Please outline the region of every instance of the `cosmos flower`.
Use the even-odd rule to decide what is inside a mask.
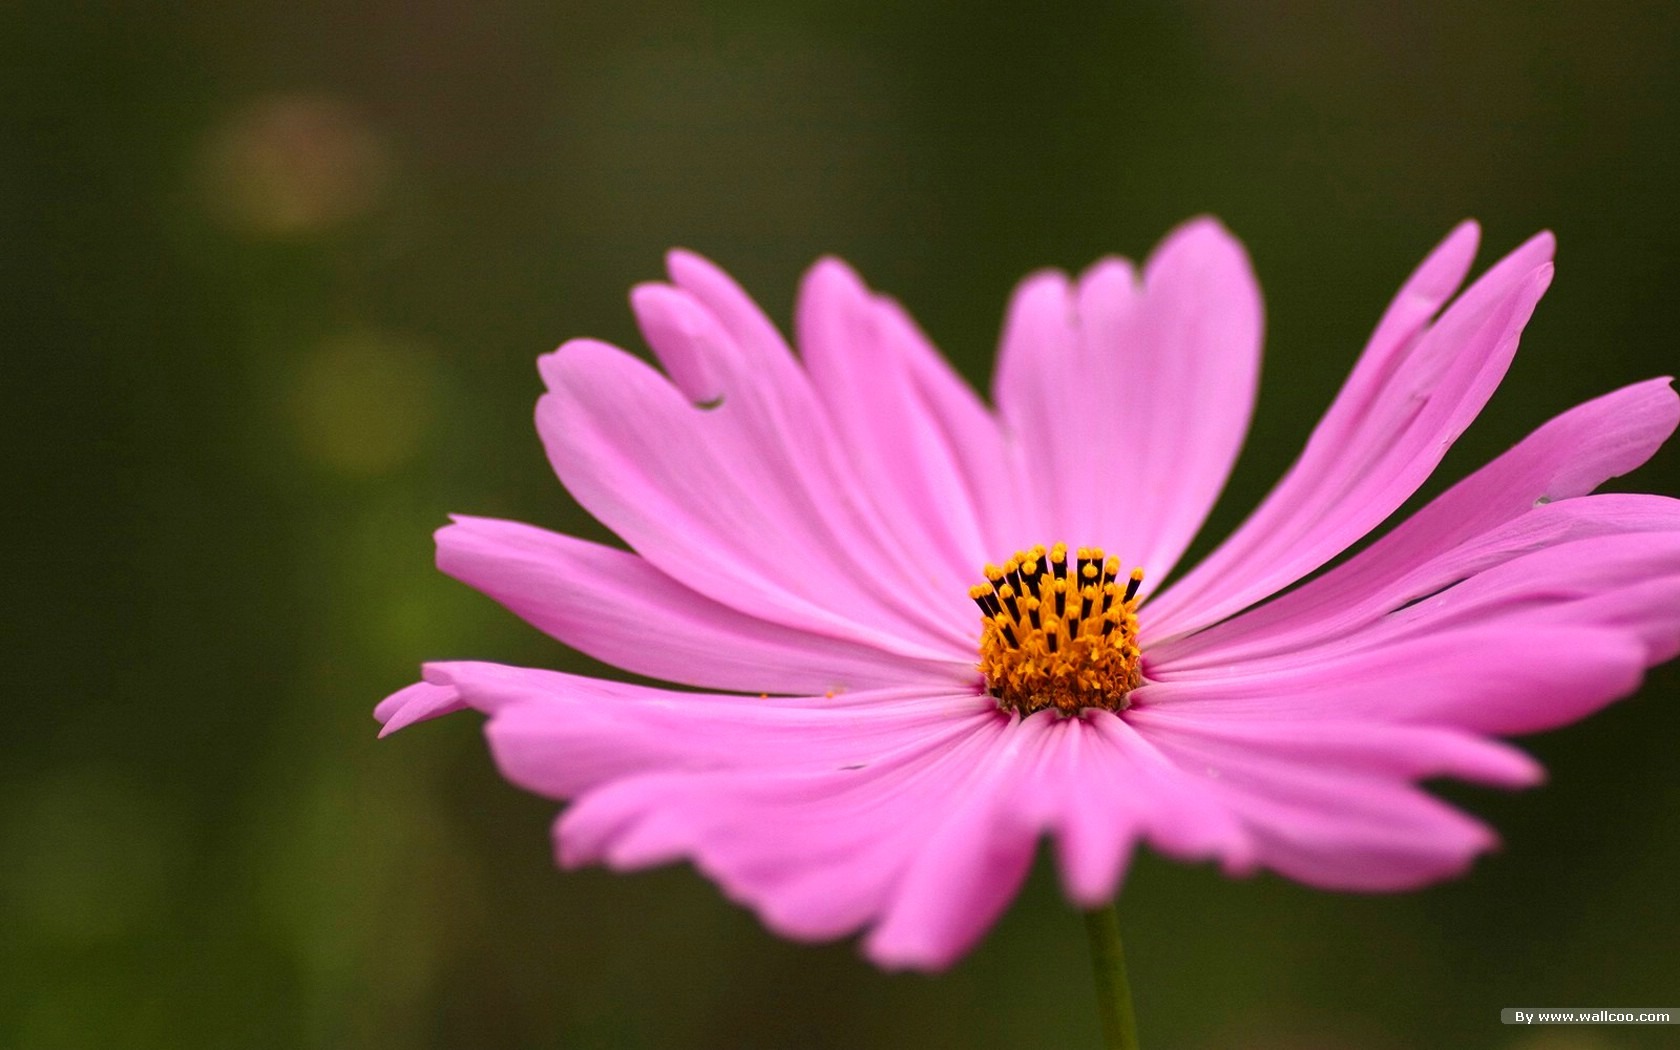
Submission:
[[[542,359],[537,428],[561,482],[630,552],[507,521],[460,517],[437,534],[439,567],[568,645],[632,673],[702,691],[668,689],[481,662],[440,662],[376,709],[385,732],[467,706],[488,714],[488,743],[503,774],[520,787],[568,803],[554,830],[560,863],[630,869],[687,859],[781,935],[814,941],[864,931],[864,952],[882,967],[940,969],[973,945],[1017,892],[1040,840],[1049,840],[1068,899],[1085,908],[1110,902],[1138,845],[1240,874],[1264,867],[1311,886],[1358,891],[1406,890],[1459,874],[1496,840],[1487,827],[1418,787],[1431,776],[1518,787],[1541,779],[1536,762],[1496,737],[1561,727],[1636,689],[1644,669],[1680,652],[1680,500],[1592,491],[1645,461],[1675,428],[1680,406],[1666,379],[1630,386],[1562,414],[1340,564],[1295,587],[1380,526],[1421,485],[1492,395],[1552,274],[1552,237],[1533,237],[1457,296],[1479,241],[1473,223],[1456,229],[1407,281],[1293,467],[1240,527],[1200,563],[1163,588],[1231,473],[1256,400],[1262,303],[1243,249],[1218,223],[1204,218],[1175,230],[1142,266],[1105,258],[1075,280],[1051,271],[1027,278],[1008,306],[991,407],[957,377],[900,308],[832,260],[807,275],[797,305],[797,352],[726,274],[686,251],[669,255],[670,283],[638,286],[633,309],[664,374],[614,346],[577,339]]]

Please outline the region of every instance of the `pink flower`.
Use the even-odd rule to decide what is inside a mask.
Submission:
[[[1458,227],[1406,283],[1296,463],[1243,525],[1200,564],[1157,593],[1206,517],[1238,454],[1256,396],[1262,304],[1243,249],[1216,221],[1197,220],[1172,233],[1142,268],[1107,258],[1075,280],[1049,271],[1026,279],[1008,309],[991,409],[959,379],[895,303],[869,292],[843,263],[822,261],[806,277],[797,306],[797,354],[730,278],[692,253],[669,256],[670,283],[637,287],[634,312],[666,375],[608,344],[577,339],[544,358],[537,426],[556,472],[577,500],[635,550],[634,554],[512,522],[460,517],[437,534],[439,566],[570,646],[634,673],[715,692],[682,692],[489,663],[439,662],[376,710],[386,732],[466,706],[488,713],[488,741],[504,776],[528,790],[570,803],[555,827],[560,863],[633,869],[687,858],[781,935],[814,941],[866,930],[865,953],[885,967],[943,968],[972,946],[1017,891],[1041,836],[1051,841],[1068,898],[1086,908],[1111,900],[1137,844],[1240,874],[1262,867],[1331,890],[1398,891],[1455,875],[1496,842],[1491,830],[1415,786],[1436,775],[1517,787],[1541,779],[1534,761],[1493,737],[1561,727],[1636,689],[1644,669],[1680,652],[1680,500],[1591,491],[1644,462],[1676,426],[1680,405],[1666,379],[1633,385],[1562,414],[1342,564],[1289,591],[1369,533],[1415,492],[1492,395],[1552,274],[1552,237],[1529,240],[1454,299],[1479,241],[1474,224]]]

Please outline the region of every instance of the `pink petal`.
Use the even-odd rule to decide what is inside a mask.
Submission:
[[[929,681],[960,687],[975,681],[974,658],[941,664],[910,659],[872,647],[783,626],[737,612],[679,584],[636,555],[515,522],[456,516],[454,524],[437,532],[439,569],[491,596],[540,629],[595,658],[636,673],[683,684],[742,692],[812,693]]]
[[[720,407],[707,411],[690,405],[664,378],[622,351],[597,343],[576,340],[541,361],[550,392],[538,405],[538,426],[557,472],[579,502],[666,575],[724,605],[762,619],[875,647],[912,658],[941,661],[966,658],[973,646],[973,610],[965,594],[969,580],[938,579],[937,562],[907,569],[878,546],[887,531],[865,527],[855,516],[849,488],[817,470],[797,451],[822,434],[823,416],[813,402],[793,421],[765,404],[778,394],[751,386],[731,390]]]
[[[633,288],[631,301],[644,337],[673,383],[688,400],[700,405],[710,404],[723,398],[728,375],[741,366],[724,364],[734,352],[734,345],[712,314],[681,290],[665,284],[647,283]]]
[[[452,686],[419,682],[402,689],[383,700],[375,707],[374,718],[383,725],[379,737],[383,737],[415,723],[465,709],[467,704]]]
[[[1575,721],[1637,688],[1646,652],[1644,644],[1623,632],[1592,628],[1568,629],[1524,623],[1506,627],[1470,627],[1424,633],[1368,648],[1359,648],[1357,636],[1344,643],[1187,675],[1181,679],[1148,683],[1132,695],[1140,710],[1155,705],[1191,708],[1204,717],[1287,721],[1325,719],[1442,726],[1502,735],[1540,731]]]
[[[1075,283],[1052,273],[1027,280],[1011,305],[997,378],[1001,425],[899,309],[831,260],[808,274],[797,311],[801,361],[755,304],[720,270],[689,252],[670,255],[671,284],[638,287],[632,303],[669,380],[615,348],[579,340],[544,359],[538,423],[555,469],[581,503],[640,552],[635,555],[513,523],[467,518],[439,532],[439,565],[573,646],[632,671],[710,688],[797,696],[683,692],[486,663],[438,663],[375,710],[386,731],[467,706],[483,711],[493,757],[509,782],[570,804],[554,830],[560,863],[637,868],[686,858],[776,931],[807,940],[864,932],[864,952],[886,968],[942,969],[975,944],[1021,886],[1041,838],[1051,841],[1068,897],[1084,907],[1112,899],[1138,844],[1242,874],[1262,865],[1312,885],[1355,890],[1405,889],[1458,873],[1496,841],[1488,828],[1424,793],[1414,782],[1438,775],[1519,787],[1541,779],[1532,759],[1484,735],[1535,731],[1568,723],[1633,690],[1645,666],[1680,651],[1680,501],[1587,492],[1645,459],[1680,420],[1680,403],[1663,382],[1630,387],[1559,417],[1338,569],[1264,606],[1253,606],[1337,556],[1411,495],[1490,396],[1551,273],[1548,235],[1519,248],[1440,314],[1467,272],[1478,234],[1461,226],[1408,281],[1298,461],[1243,529],[1144,611],[1147,681],[1125,713],[1005,715],[974,674],[976,615],[965,594],[980,564],[1037,541],[1103,545],[1159,580],[1182,554],[1228,476],[1253,407],[1261,306],[1242,248],[1208,219],[1171,234],[1138,277],[1124,260],[1103,260]]]
[[[1068,479],[1098,477],[1095,450],[1077,438],[1089,428],[1083,420],[1075,424],[1076,393],[1092,381],[1080,372],[1084,364],[1072,286],[1067,276],[1055,270],[1032,274],[1018,286],[1009,302],[993,384],[993,395],[1001,420],[1014,440],[1009,451],[1011,467],[1025,503],[1020,521],[1022,543],[1067,541],[1060,531],[1092,530],[1096,516],[1093,498],[1064,482]]]
[[[1427,328],[1428,311],[1449,293],[1475,240],[1472,228],[1462,227],[1439,248],[1407,284],[1295,465],[1245,524],[1202,563],[1150,604],[1150,621],[1159,641],[1207,626],[1279,590],[1326,562],[1381,522],[1421,484],[1490,397],[1509,364],[1521,331],[1551,279],[1552,237],[1541,233],[1497,264]]]
[[[980,511],[980,525],[988,552],[987,561],[996,561],[1000,552],[1019,550],[1027,533],[1023,525],[1025,508],[1014,475],[1006,468],[1010,455],[998,420],[980,398],[937,352],[909,353],[905,360],[928,421],[937,427]],[[916,342],[907,340],[903,346],[914,347]]]
[[[865,942],[866,953],[883,968],[944,969],[973,946],[1015,896],[1030,867],[1040,829],[1016,816],[1014,802],[1033,786],[1024,782],[1027,769],[1044,745],[1044,718],[1005,734],[975,762],[962,781],[960,791],[951,791],[945,802],[950,811],[919,841],[879,920]]]
[[[695,253],[679,249],[667,253],[667,269],[674,284],[709,311],[734,343],[732,359],[737,365],[730,378],[755,371],[788,372],[794,365],[780,332],[751,298],[730,277],[714,264]]]
[[[1185,859],[1221,858],[1230,873],[1250,871],[1254,861],[1253,843],[1230,811],[1161,756],[1120,719],[1106,712],[1088,712],[1085,718],[1063,718],[1048,710],[1023,720],[969,762],[971,769],[935,833],[917,841],[910,866],[890,897],[888,909],[865,942],[868,956],[887,968],[939,969],[948,965],[978,939],[1012,897],[1029,866],[1037,840],[1047,833],[1055,839],[1065,887],[1075,903],[1091,908],[1113,900],[1135,843],[1146,840],[1169,855]]]
[[[1580,578],[1592,593],[1637,583],[1666,573],[1670,537],[1680,532],[1680,501],[1648,495],[1600,494],[1540,506],[1410,567],[1397,560],[1392,574],[1359,558],[1347,563],[1348,577],[1334,572],[1290,594],[1199,634],[1150,650],[1152,673],[1158,678],[1173,679],[1340,644],[1367,645],[1382,641],[1402,619],[1395,615],[1453,587],[1452,596],[1463,597],[1454,586],[1498,569],[1508,579],[1511,564],[1521,563],[1515,572],[1535,574],[1527,582],[1539,592]],[[1593,557],[1612,550],[1616,559],[1636,558],[1638,574],[1619,585],[1598,574]],[[1574,562],[1533,558],[1550,549],[1568,549]],[[1597,540],[1616,541],[1620,546],[1577,546]],[[1350,579],[1360,586],[1343,586]]]
[[[1679,505],[1659,497],[1615,496],[1574,499],[1645,462],[1680,422],[1680,403],[1666,378],[1634,385],[1576,407],[1542,426],[1518,445],[1443,494],[1363,552],[1303,587],[1200,633],[1151,647],[1151,657],[1159,668],[1187,669],[1213,662],[1233,662],[1322,641],[1354,629],[1485,566],[1543,545],[1591,534],[1680,527],[1674,512]]]
[[[723,272],[692,253],[673,252],[668,259],[675,286],[643,286],[632,299],[644,332],[681,387],[676,390],[642,370],[631,358],[586,340],[575,341],[541,362],[551,392],[539,407],[539,427],[556,470],[576,498],[665,573],[725,605],[765,618],[833,634],[842,620],[854,630],[868,623],[878,635],[969,649],[975,618],[965,594],[979,568],[966,553],[926,535],[924,507],[908,508],[880,485],[868,461],[851,455],[808,377],[766,317]],[[917,387],[933,390],[928,368],[917,365]],[[709,399],[705,409],[685,404],[683,394]],[[904,344],[902,325],[888,342]],[[950,403],[931,414],[953,415]]]
[[[858,761],[818,768],[734,768],[653,773],[615,779],[584,795],[565,813],[556,830],[561,859],[567,865],[603,861],[617,868],[636,868],[689,856],[734,899],[752,907],[773,930],[807,940],[840,936],[878,919],[891,905],[906,868],[964,804],[1010,723],[993,709],[950,720],[949,733],[908,735],[895,751],[876,747],[860,752]]]
[[[1680,592],[1680,501],[1658,496],[1603,494],[1543,505],[1446,551],[1371,592],[1335,602],[1319,601],[1312,585],[1274,604],[1284,608],[1274,616],[1271,604],[1204,632],[1210,639],[1166,646],[1163,659],[1151,655],[1151,676],[1168,682],[1270,671],[1286,676],[1296,667],[1356,649],[1369,649],[1428,632],[1470,628],[1516,631],[1544,625],[1616,631],[1642,647],[1646,666],[1667,660],[1680,648]]]
[[[1252,755],[1265,754],[1285,763],[1298,763],[1315,769],[1407,780],[1446,777],[1510,787],[1530,787],[1543,781],[1543,771],[1534,760],[1507,744],[1455,728],[1327,719],[1276,721],[1231,718],[1200,712],[1194,704],[1160,704],[1132,712],[1128,722],[1146,739],[1155,744],[1174,740],[1182,745],[1228,748]],[[1197,761],[1186,766],[1205,771],[1205,763]]]
[[[1052,723],[1061,749],[1042,766],[1028,799],[1045,808],[1039,821],[1055,831],[1065,890],[1072,900],[1084,907],[1097,907],[1115,898],[1133,841],[1146,841],[1166,855],[1185,860],[1220,859],[1227,874],[1246,874],[1255,864],[1254,843],[1229,810],[1211,797],[1197,779],[1166,759],[1125,720],[1106,712],[1092,711],[1079,718]]]
[[[997,714],[989,698],[916,689],[865,690],[829,698],[769,698],[683,693],[565,674],[477,662],[452,662],[427,665],[427,681],[456,689],[467,704],[494,716],[486,731],[505,777],[530,791],[564,799],[609,782],[643,772],[742,769],[764,772],[779,769],[828,771],[883,762],[908,742],[919,749],[955,737],[974,716]]]
[[[870,491],[884,517],[899,524],[928,558],[942,560],[953,578],[977,577],[982,565],[999,558],[1001,539],[987,521],[988,513],[1014,502],[1003,489],[1008,479],[995,460],[990,470],[971,474],[953,438],[926,404],[927,393],[918,381],[918,369],[936,376],[935,394],[956,401],[958,409],[973,396],[955,392],[962,384],[897,304],[872,294],[842,262],[830,259],[817,263],[803,281],[797,314],[800,351],[814,387],[833,421],[837,440],[860,477],[871,478]],[[999,445],[994,424],[989,444]]]
[[[1524,755],[1461,731],[1424,725],[1351,722],[1369,713],[1343,703],[1341,717],[1315,724],[1228,716],[1214,701],[1144,703],[1123,719],[1102,711],[1067,720],[1046,711],[1019,722],[998,712],[989,697],[916,688],[862,690],[828,698],[764,698],[680,693],[493,664],[453,663],[427,666],[427,681],[492,715],[486,732],[502,774],[530,791],[576,801],[557,824],[556,845],[563,863],[636,868],[689,857],[733,899],[753,908],[771,928],[792,938],[825,939],[868,928],[865,952],[888,968],[942,969],[971,947],[1018,890],[1041,836],[1053,837],[1070,897],[1089,907],[1113,897],[1134,844],[1146,840],[1174,857],[1220,859],[1233,874],[1264,864],[1316,885],[1376,890],[1415,885],[1455,872],[1493,841],[1482,827],[1410,787],[1412,778],[1445,774],[1509,784],[1532,783],[1539,771]]]
[[[1253,409],[1259,364],[1262,310],[1258,291],[1243,248],[1216,222],[1202,218],[1171,233],[1150,258],[1140,283],[1127,261],[1110,258],[1091,268],[1074,287],[1061,274],[1043,273],[1024,281],[1011,303],[997,372],[996,397],[1001,415],[1020,441],[1013,462],[1037,520],[1028,519],[1021,543],[1062,541],[1108,547],[1158,580],[1170,570],[1208,514],[1237,456]]]
[[[809,385],[771,321],[722,270],[696,254],[676,250],[668,255],[668,269],[687,310],[710,317],[711,327],[691,319],[688,326],[705,334],[692,346],[708,357],[720,395],[750,395],[753,404],[780,418],[783,442],[797,455],[806,477],[824,481],[827,502],[866,505],[879,516],[869,518],[866,540],[895,547],[902,566],[920,579],[932,573],[964,590],[994,553],[977,553],[985,538],[975,531],[1019,503],[1000,468],[1001,435],[992,416],[896,304],[870,295],[844,265],[832,260],[817,264],[802,289],[799,316],[801,346],[811,373]],[[916,444],[896,448],[871,426],[892,427],[895,422],[915,432]],[[928,533],[928,491],[933,491],[938,529]],[[638,317],[653,342],[652,318],[638,305]],[[661,353],[661,361],[674,362],[675,354]],[[977,516],[965,526],[971,503]],[[832,415],[835,431],[822,432]]]
[[[1308,763],[1274,760],[1270,755],[1247,746],[1220,746],[1207,742],[1195,747],[1151,737],[1174,762],[1204,767],[1212,790],[1243,824],[1254,841],[1260,863],[1295,880],[1328,889],[1374,892],[1411,889],[1462,873],[1476,855],[1495,846],[1497,839],[1485,826],[1409,784],[1389,778],[1323,771]]]
[[[1670,531],[1603,535],[1543,547],[1504,562],[1420,600],[1389,616],[1379,629],[1363,633],[1361,639],[1403,638],[1463,628],[1539,629],[1548,628],[1603,631],[1618,634],[1641,646],[1643,665],[1655,665],[1680,653],[1680,516],[1680,501],[1643,497],[1668,504]]]
[[[1252,850],[1234,820],[1113,715],[1061,720],[1048,712],[1020,723],[1000,713],[989,697],[908,688],[857,691],[832,698],[758,698],[679,693],[491,663],[429,664],[426,679],[492,716],[486,732],[500,769],[510,781],[540,794],[577,800],[558,825],[557,844],[566,865],[603,861],[625,869],[690,857],[734,899],[754,907],[774,929],[790,936],[825,939],[872,925],[866,951],[882,965],[927,969],[945,967],[979,937],[1015,892],[1042,834],[1057,836],[1069,884],[1092,905],[1113,895],[1134,841],[1147,838],[1178,856],[1226,856],[1233,871],[1250,864]]]

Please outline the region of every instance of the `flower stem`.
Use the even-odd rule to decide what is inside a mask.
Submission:
[[[1135,1017],[1121,940],[1117,911],[1112,903],[1105,907],[1085,912],[1084,917],[1090,944],[1098,1005],[1107,1050],[1138,1050]]]

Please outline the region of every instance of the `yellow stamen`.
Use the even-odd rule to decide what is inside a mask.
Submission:
[[[988,563],[982,571],[987,583],[970,588],[969,595],[981,609],[980,669],[1000,707],[1025,714],[1052,707],[1068,715],[1093,706],[1119,712],[1128,706],[1128,694],[1142,683],[1136,612],[1143,570],[1134,568],[1127,579],[1119,576],[1119,560],[1094,547],[1077,547],[1070,581],[1066,544],[1058,543],[1047,550],[1043,545],[1013,554],[1002,567]]]

